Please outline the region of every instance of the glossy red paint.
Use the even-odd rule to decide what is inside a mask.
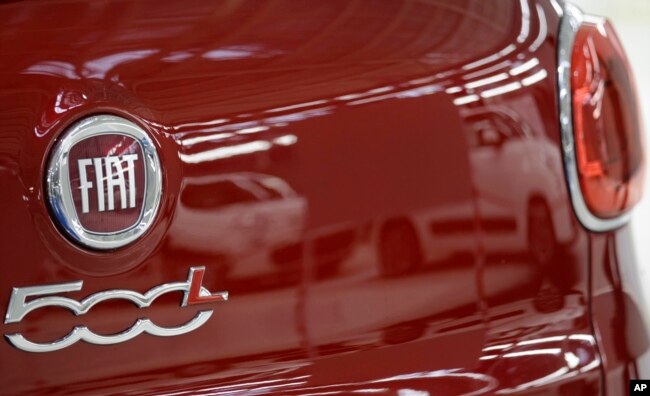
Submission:
[[[437,395],[511,393],[597,394],[621,389],[633,353],[612,352],[608,343],[620,342],[622,323],[611,319],[623,304],[605,271],[604,242],[615,234],[593,236],[576,223],[563,176],[556,95],[558,11],[548,1],[335,1],[304,3],[290,1],[176,2],[116,1],[8,2],[0,6],[0,181],[1,258],[6,268],[0,276],[0,307],[6,307],[11,288],[84,279],[84,293],[70,293],[72,299],[115,288],[144,292],[157,285],[184,278],[190,266],[205,265],[204,287],[231,292],[229,300],[216,306],[209,322],[194,332],[176,337],[141,336],[123,344],[101,346],[79,343],[61,351],[35,355],[0,344],[1,386],[6,393],[193,394],[368,392],[391,394],[419,391]],[[44,200],[44,174],[50,150],[67,126],[85,115],[111,112],[136,122],[153,137],[163,164],[163,197],[156,223],[142,239],[118,251],[97,253],[73,245],[55,227]],[[102,334],[119,332],[144,315],[162,326],[183,323],[195,314],[191,307],[180,309],[175,295],[141,310],[127,303],[101,303],[83,317],[83,324]],[[20,332],[40,342],[66,335],[81,320],[64,310],[52,309],[28,315],[20,324],[2,324],[2,334]],[[590,263],[594,268],[594,291],[605,286],[608,306],[595,306],[595,322],[590,317]]]
[[[626,394],[629,390],[628,379],[637,378],[635,365],[631,363],[635,357],[642,355],[647,349],[650,342],[647,331],[644,327],[638,308],[623,290],[619,266],[624,265],[630,260],[629,254],[632,250],[629,225],[615,233],[591,235],[590,251],[592,275],[592,298],[593,324],[601,353],[606,389],[607,394]]]

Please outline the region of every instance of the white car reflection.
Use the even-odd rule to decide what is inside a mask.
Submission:
[[[191,252],[221,262],[227,269],[228,278],[242,278],[261,275],[275,270],[269,260],[273,249],[297,243],[303,235],[307,209],[307,202],[285,181],[274,176],[248,172],[226,174],[215,177],[192,180],[182,191],[178,208],[169,233],[171,237],[170,247],[175,250]]]

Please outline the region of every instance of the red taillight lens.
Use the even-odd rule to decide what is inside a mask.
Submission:
[[[639,201],[643,189],[644,155],[642,128],[634,82],[625,53],[611,25],[603,20],[588,20],[583,22],[576,34],[571,59],[571,80],[574,135],[578,175],[581,189],[586,205],[595,216],[602,218],[613,218],[623,213]]]

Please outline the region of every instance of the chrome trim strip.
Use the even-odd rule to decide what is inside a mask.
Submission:
[[[109,115],[95,115],[80,120],[75,123],[65,132],[61,141],[57,143],[48,165],[47,176],[47,187],[49,203],[55,218],[68,235],[81,244],[99,250],[115,249],[127,245],[143,235],[152,224],[158,209],[162,193],[162,172],[155,147],[151,139],[144,130],[132,122],[120,117]],[[74,206],[70,185],[68,156],[71,149],[75,144],[87,138],[104,134],[121,134],[133,138],[140,144],[144,158],[145,174],[145,189],[143,207],[139,218],[135,225],[122,231],[111,233],[97,233],[86,230],[81,224]]]
[[[609,219],[599,218],[592,213],[587,206],[581,191],[578,173],[573,128],[571,85],[571,57],[576,34],[582,22],[590,17],[585,15],[574,5],[565,2],[564,9],[564,14],[561,20],[558,41],[558,78],[559,110],[563,157],[566,177],[575,214],[582,225],[589,230],[597,232],[608,231],[619,227],[628,222],[631,214],[629,211],[617,217]]]

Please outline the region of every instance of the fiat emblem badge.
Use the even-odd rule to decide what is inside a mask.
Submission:
[[[153,141],[143,129],[129,120],[111,115],[95,115],[80,120],[70,126],[56,145],[49,161],[47,173],[47,194],[53,216],[62,230],[75,242],[89,248],[101,250],[115,249],[127,245],[143,235],[152,224],[157,212],[161,197],[162,179],[159,159]]]

